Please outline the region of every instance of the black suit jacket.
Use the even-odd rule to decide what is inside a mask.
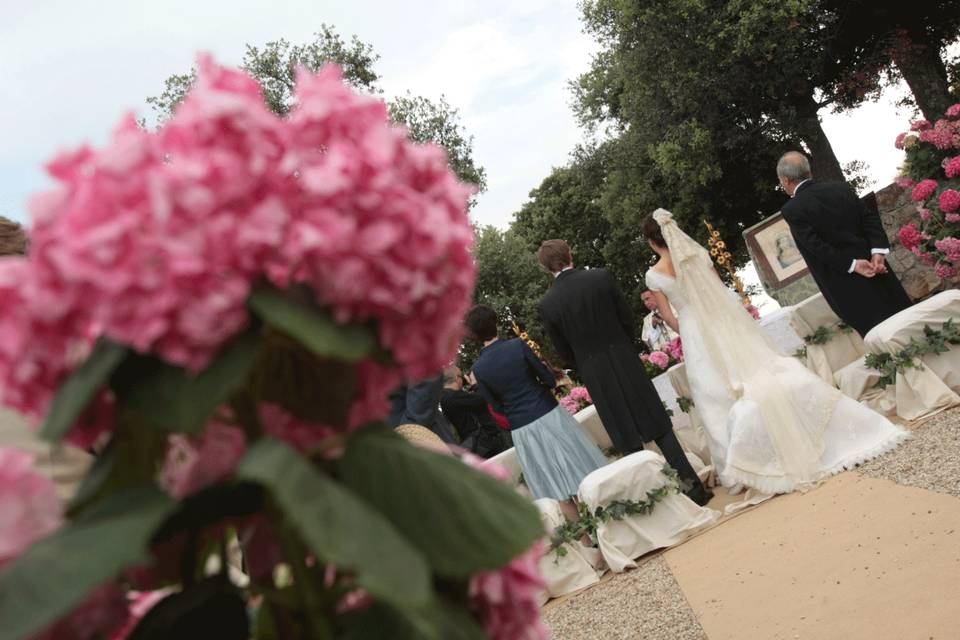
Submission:
[[[782,213],[790,228],[799,250],[826,300],[837,316],[864,336],[873,327],[912,303],[892,271],[869,279],[849,271],[855,259],[870,259],[873,249],[889,249],[889,243],[878,214],[870,211],[845,183],[809,182],[801,185],[792,199],[783,206]]]
[[[613,278],[603,269],[581,270],[574,269],[560,273],[541,303],[540,310],[546,330],[558,353],[570,364],[574,365],[590,393],[602,422],[616,448],[624,454],[642,448],[644,442],[663,437],[671,428],[671,422],[655,389],[645,372],[633,342],[635,327],[633,315],[622,293]]]
[[[855,259],[870,259],[872,249],[889,249],[889,243],[878,215],[868,210],[845,182],[808,182],[801,185],[792,199],[783,206],[782,213],[790,227],[799,249],[811,270],[828,270],[840,273],[847,273]]]

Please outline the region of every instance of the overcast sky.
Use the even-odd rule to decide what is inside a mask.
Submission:
[[[332,24],[344,37],[355,34],[382,56],[376,67],[388,97],[408,90],[434,99],[442,95],[461,111],[464,126],[475,137],[474,157],[487,171],[489,187],[473,212],[476,222],[503,227],[552,167],[562,165],[581,135],[570,112],[567,82],[588,68],[593,42],[581,33],[575,0],[409,0],[405,2],[364,0],[275,0],[269,3],[250,0],[32,0],[0,0],[0,81],[5,97],[0,103],[0,213],[25,221],[26,198],[47,182],[40,165],[60,148],[88,141],[101,145],[120,116],[129,108],[149,115],[144,97],[160,93],[165,77],[188,70],[196,51],[208,50],[224,63],[239,64],[246,43],[259,44],[278,38],[305,43],[323,22]],[[897,114],[889,99],[841,116],[825,114],[825,128],[841,161],[866,160],[878,185],[886,185],[895,175],[900,156],[892,145],[908,114]]]

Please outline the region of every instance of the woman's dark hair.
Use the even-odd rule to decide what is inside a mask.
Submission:
[[[474,339],[483,342],[490,340],[497,337],[498,319],[497,313],[491,308],[485,305],[476,305],[466,314],[465,323],[469,336]]]
[[[651,214],[643,221],[641,230],[644,237],[646,238],[658,247],[665,248],[667,245],[663,237],[661,229],[659,224]]]

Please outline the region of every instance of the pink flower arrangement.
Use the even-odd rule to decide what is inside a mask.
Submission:
[[[937,276],[943,279],[947,279],[952,278],[958,274],[957,269],[949,265],[939,263],[935,265],[934,270]]]
[[[921,202],[926,200],[932,196],[935,193],[938,186],[937,181],[930,179],[926,179],[917,184],[913,189],[911,196],[912,200],[916,202]]]
[[[898,134],[895,140],[895,148],[902,150],[904,149],[904,141],[907,135],[907,132],[902,132]]]
[[[0,566],[19,555],[35,541],[46,536],[59,528],[63,519],[63,508],[54,484],[50,479],[35,472],[33,468],[34,458],[31,454],[12,448],[0,448]]]
[[[587,388],[582,386],[578,386],[573,388],[572,388],[569,394],[570,397],[579,402],[584,402],[588,404],[592,404],[592,399]]]
[[[580,403],[575,400],[568,395],[559,399],[558,402],[566,411],[572,415],[574,415],[580,411]]]
[[[960,239],[953,236],[934,241],[934,245],[937,250],[943,253],[948,261],[952,263],[960,263]]]
[[[0,324],[0,381],[6,403],[36,419],[45,414],[53,393],[79,362],[69,355],[87,351],[97,333],[196,372],[206,366],[222,345],[248,324],[247,298],[255,282],[266,280],[277,287],[306,284],[340,323],[373,323],[394,364],[361,363],[350,429],[387,412],[386,393],[403,378],[418,379],[435,372],[455,354],[476,273],[470,251],[473,237],[466,210],[471,189],[456,180],[440,147],[412,145],[402,129],[388,126],[386,107],[376,98],[353,93],[332,65],[314,76],[302,71],[297,79],[297,105],[286,120],[267,111],[258,83],[244,73],[217,66],[208,56],[200,58],[196,84],[170,120],[155,134],[139,128],[131,115],[122,121],[103,150],[86,147],[58,155],[46,167],[59,186],[31,201],[34,222],[29,259],[10,259],[0,266],[0,302],[6,310]]]
[[[958,103],[950,106],[946,111],[946,116],[955,118],[960,116],[960,103]]]
[[[898,176],[895,182],[900,188],[906,189],[912,187],[914,183],[913,179],[907,176]],[[903,148],[901,146],[897,148]]]
[[[683,361],[683,347],[681,338],[678,336],[670,341],[667,345],[667,351],[670,357],[677,361]]]
[[[945,213],[952,213],[960,209],[960,193],[953,189],[946,189],[939,195],[939,205],[941,210]]]
[[[948,178],[956,178],[960,177],[960,155],[944,160],[943,165],[945,173]]]
[[[917,229],[916,225],[912,223],[908,223],[900,228],[898,235],[899,240],[902,245],[908,249],[912,250],[918,247],[923,239],[923,234]]]
[[[492,640],[548,640],[549,634],[540,619],[540,599],[546,585],[540,575],[538,565],[544,554],[543,541],[538,541],[530,550],[512,560],[506,567],[496,571],[478,574],[470,581],[469,594],[472,607],[481,618],[488,638]]]
[[[214,422],[208,425],[204,433],[196,438],[178,434],[170,437],[166,460],[162,472],[163,485],[172,496],[181,498],[222,480],[231,474],[246,450],[246,440],[242,431],[238,428]]]
[[[960,148],[960,124],[947,120],[938,120],[934,126],[920,132],[919,137],[922,142],[926,142],[932,144],[941,151],[956,148]]]
[[[654,365],[664,370],[668,368],[670,360],[668,355],[662,351],[654,351],[649,354],[649,361]]]
[[[592,399],[586,387],[580,386],[571,389],[570,392],[559,400],[559,404],[570,413],[574,415],[587,406],[593,403]]]
[[[910,128],[911,131],[921,131],[929,129],[933,126],[927,119],[922,119],[911,123]]]
[[[955,223],[960,222],[960,214],[956,213],[946,213],[945,218],[946,222],[951,223]]]

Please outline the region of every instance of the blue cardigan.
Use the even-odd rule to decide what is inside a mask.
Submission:
[[[555,408],[558,404],[551,392],[556,385],[556,380],[550,371],[523,340],[516,338],[508,340],[498,340],[483,348],[472,370],[476,378],[478,391],[497,412],[506,416],[512,429],[520,428],[535,421]]]

